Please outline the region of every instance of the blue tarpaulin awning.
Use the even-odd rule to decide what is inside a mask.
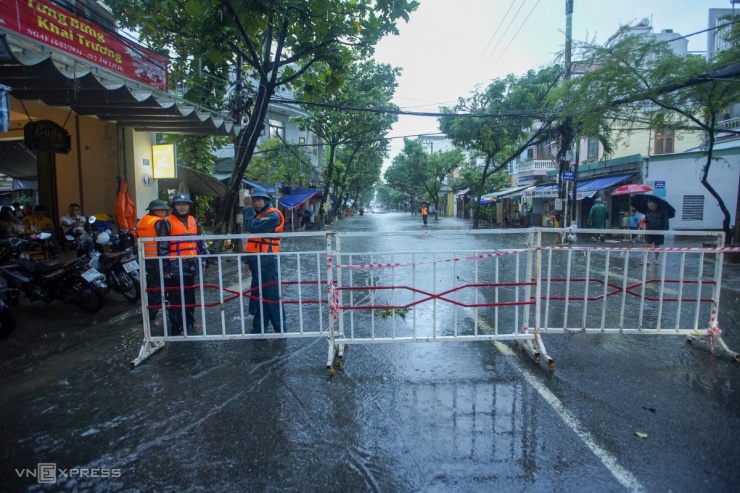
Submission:
[[[278,199],[279,204],[290,210],[300,206],[314,197],[322,195],[321,191],[310,189],[299,189],[293,189],[293,193],[284,195]]]

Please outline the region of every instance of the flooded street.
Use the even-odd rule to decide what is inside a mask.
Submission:
[[[546,334],[547,351],[558,359],[556,372],[535,364],[510,342],[350,345],[343,368],[333,377],[326,375],[326,339],[250,340],[171,343],[133,370],[129,365],[142,343],[141,315],[137,308],[109,295],[102,317],[83,314],[74,307],[55,304],[41,311],[31,305],[18,307],[19,333],[25,321],[34,316],[49,318],[44,324],[54,334],[41,340],[22,335],[0,343],[4,360],[0,380],[0,441],[2,449],[0,491],[295,491],[307,492],[508,491],[617,492],[622,491],[737,492],[740,471],[740,365],[686,344],[685,338],[648,335]],[[420,231],[415,246],[422,249],[424,235],[436,231],[460,230],[444,241],[458,242],[471,222],[446,217],[423,226],[421,216],[392,212],[350,217],[334,225],[338,231],[376,232],[378,245],[387,250],[410,248],[382,235],[389,231]],[[740,350],[740,293],[729,286],[723,293],[719,320],[729,347]],[[55,465],[54,482],[40,483],[42,464]],[[735,279],[740,267],[727,264],[724,278]],[[34,348],[22,347],[24,339],[38,345]]]

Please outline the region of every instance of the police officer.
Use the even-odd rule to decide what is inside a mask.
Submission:
[[[155,224],[156,236],[161,237],[168,236],[180,238],[175,240],[159,242],[157,246],[159,256],[171,258],[162,262],[163,275],[165,284],[168,288],[177,287],[178,289],[167,290],[166,297],[168,308],[167,312],[170,323],[170,335],[184,335],[183,330],[192,331],[195,321],[194,315],[195,307],[195,281],[200,271],[201,263],[196,255],[204,255],[209,253],[204,243],[187,238],[202,234],[202,229],[194,217],[190,213],[190,207],[193,203],[188,194],[182,193],[176,193],[171,201],[172,213]],[[184,324],[182,318],[183,310],[183,304],[186,319]],[[207,260],[203,259],[203,266],[207,268]],[[183,260],[181,269],[179,258]]]
[[[154,323],[156,317],[161,305],[161,289],[159,286],[159,276],[158,261],[153,259],[146,259],[149,257],[156,257],[158,252],[156,242],[150,241],[145,241],[143,249],[144,250],[147,291],[149,310],[149,320],[150,324]],[[144,238],[153,238],[157,236],[155,229],[155,224],[165,217],[170,208],[164,200],[152,200],[147,208],[147,214],[141,218],[136,227],[138,236]]]
[[[284,328],[280,322],[285,320],[284,308],[281,313],[279,300],[280,290],[278,283],[278,258],[275,254],[279,252],[280,242],[280,237],[267,238],[256,236],[250,236],[245,246],[245,255],[241,261],[248,266],[252,276],[249,307],[249,313],[254,316],[252,333],[264,333],[267,326],[271,321],[275,333],[280,333]],[[284,230],[285,221],[282,213],[271,205],[272,198],[263,190],[257,190],[244,198],[243,223],[244,232],[256,235],[267,233],[278,233]],[[262,255],[253,255],[258,252]],[[262,303],[258,300],[263,299]]]

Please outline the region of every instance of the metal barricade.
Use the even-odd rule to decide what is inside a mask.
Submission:
[[[723,234],[714,232],[670,232],[670,244],[658,249],[622,241],[583,242],[592,234],[620,238],[622,230],[578,230],[579,243],[568,229],[532,229],[373,233],[329,232],[283,234],[275,283],[249,282],[239,265],[243,253],[221,253],[207,256],[212,264],[192,287],[167,284],[160,266],[172,258],[154,258],[161,269],[153,286],[146,284],[145,263],[141,261],[142,293],[177,291],[181,296],[170,296],[169,310],[195,309],[197,324],[180,335],[173,334],[167,317],[153,328],[148,322],[146,296],[141,307],[145,338],[135,365],[169,341],[192,341],[238,339],[326,338],[328,342],[327,368],[331,375],[343,362],[348,345],[417,342],[513,341],[527,351],[538,364],[543,359],[551,370],[555,362],[545,349],[543,334],[593,333],[682,335],[739,358],[723,342],[717,319],[722,278]],[[250,299],[280,305],[282,333],[251,333],[252,318],[247,309]],[[276,301],[263,300],[263,286],[276,285],[280,293]],[[246,240],[247,235],[197,237],[206,241]],[[184,292],[194,289],[197,301],[188,305]],[[647,256],[661,255],[659,263],[647,265]],[[716,247],[706,247],[706,237],[712,238]]]
[[[262,282],[262,271],[245,273],[242,263],[244,252],[229,252],[196,256],[200,268],[193,285],[188,285],[183,276],[173,276],[172,282],[164,277],[164,262],[173,262],[173,272],[180,272],[189,259],[181,257],[144,257],[143,240],[139,240],[139,249],[142,301],[142,318],[144,338],[138,357],[131,362],[134,367],[170,341],[190,341],[304,338],[327,337],[327,265],[328,237],[325,233],[262,234],[261,237],[281,237],[281,251],[277,255],[277,281]],[[270,323],[265,319],[264,309],[260,311],[260,332],[252,333],[253,316],[248,313],[251,299],[279,307],[282,333],[266,332],[264,328]],[[240,240],[245,241],[249,235],[205,235],[189,237],[189,241],[202,241],[218,244]],[[183,324],[183,334],[175,333],[172,312],[177,310],[183,321],[190,310],[194,316],[194,325]],[[264,299],[264,291],[271,286],[278,289],[277,300]],[[150,322],[148,314],[150,308],[158,309],[160,314],[154,324]],[[256,257],[259,267],[269,254],[249,254]],[[150,293],[156,293],[164,301],[150,303]],[[147,280],[147,264],[155,266],[155,273]],[[146,241],[168,241],[173,238],[153,238]],[[202,261],[207,259],[209,266],[203,269]],[[195,300],[189,299],[193,292]]]

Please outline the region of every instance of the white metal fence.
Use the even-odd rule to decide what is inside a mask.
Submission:
[[[175,336],[167,316],[150,325],[145,295],[142,306],[144,339],[136,365],[168,341],[321,337],[328,339],[327,370],[343,363],[345,347],[352,344],[502,340],[516,341],[539,363],[542,359],[554,370],[554,360],[546,351],[542,335],[581,332],[681,335],[703,341],[738,358],[723,342],[717,320],[722,276],[723,234],[714,232],[672,232],[667,244],[659,249],[625,241],[590,242],[591,235],[605,231],[579,230],[576,243],[562,243],[569,235],[568,230],[533,228],[529,229],[375,233],[283,233],[278,265],[278,280],[282,333],[264,332],[250,334],[253,320],[247,309],[250,299],[262,299],[262,284],[252,288],[240,265],[241,253],[210,254],[208,267],[193,288],[196,292],[196,303],[190,307],[183,302],[170,304],[170,310],[195,309],[196,325]],[[142,261],[142,292],[152,291],[167,292],[163,275],[151,286],[147,285]],[[227,238],[222,236],[202,236],[204,241],[221,242]],[[646,263],[658,251],[660,262]],[[606,230],[618,239],[624,231]],[[184,294],[185,286],[170,288]],[[227,239],[247,239],[247,234]],[[158,263],[170,260],[157,257]]]

